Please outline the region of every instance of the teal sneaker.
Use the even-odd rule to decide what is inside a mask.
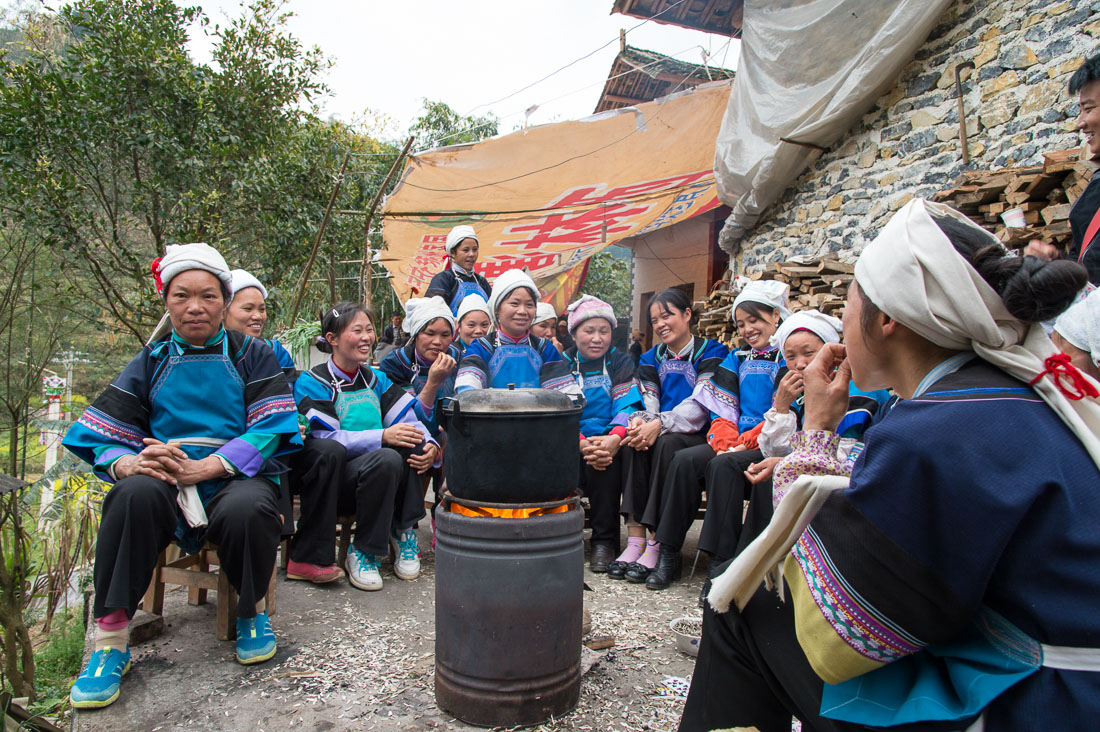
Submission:
[[[237,635],[236,642],[236,657],[239,663],[246,665],[260,663],[268,660],[275,655],[277,648],[275,636],[271,628],[268,616],[266,612],[257,613],[255,617],[246,619],[237,617],[236,622]]]
[[[79,709],[107,707],[119,698],[122,676],[131,669],[130,652],[128,647],[122,650],[110,646],[92,654],[87,665],[73,684],[70,691],[70,700],[73,707]]]

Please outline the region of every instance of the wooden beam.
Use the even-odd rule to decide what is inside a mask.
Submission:
[[[603,101],[622,103],[631,105],[648,102],[653,100],[635,98],[612,94],[605,94],[602,98]]]

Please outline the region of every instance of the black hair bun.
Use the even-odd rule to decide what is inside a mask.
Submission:
[[[314,344],[318,350],[323,353],[330,354],[332,353],[332,347],[323,336],[317,336],[314,340]]]
[[[1005,260],[1018,264],[1014,272],[1007,273],[999,292],[1009,312],[1023,321],[1032,322],[1046,321],[1062,313],[1072,304],[1078,293],[1088,282],[1088,271],[1078,263],[1068,260],[1046,261],[1033,256]]]

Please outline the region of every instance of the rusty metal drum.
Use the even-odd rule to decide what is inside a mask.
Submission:
[[[579,699],[583,577],[583,513],[575,497],[554,505],[569,505],[572,510],[523,518],[476,517],[448,511],[453,498],[446,497],[436,513],[436,597],[435,694],[438,707],[467,723],[487,727],[506,727],[537,724],[572,711]]]

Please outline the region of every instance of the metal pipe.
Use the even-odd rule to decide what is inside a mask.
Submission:
[[[956,91],[957,91],[959,120],[960,128],[960,143],[961,147],[963,164],[966,165],[970,163],[966,125],[965,107],[962,88],[961,71],[968,68],[975,69],[975,65],[973,61],[968,60],[956,65],[954,70]]]

